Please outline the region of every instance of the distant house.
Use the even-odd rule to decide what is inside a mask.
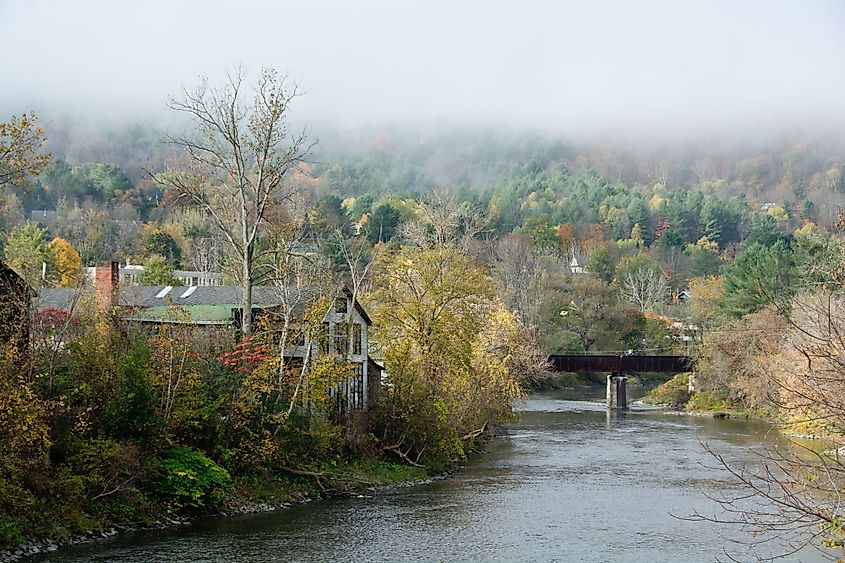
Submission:
[[[0,342],[11,344],[20,350],[26,349],[29,339],[29,331],[31,323],[30,312],[30,304],[33,293],[26,281],[22,278],[4,262],[0,261]]]
[[[571,274],[581,274],[586,273],[586,269],[582,266],[580,264],[576,256],[573,256],[570,262],[569,267]]]
[[[93,287],[87,288],[101,307],[117,308],[123,318],[146,326],[167,325],[190,325],[207,332],[216,331],[234,335],[243,314],[241,305],[242,289],[238,286],[121,286],[121,269],[117,262],[93,267]],[[347,288],[339,288],[323,318],[318,331],[307,341],[304,334],[285,351],[285,355],[292,363],[301,365],[307,355],[312,358],[327,354],[334,354],[348,359],[352,368],[352,376],[333,392],[344,409],[367,409],[375,399],[369,379],[368,330],[372,323],[366,311]],[[297,319],[303,318],[305,311],[320,295],[313,288],[280,288],[268,286],[254,286],[253,291],[253,315],[257,318],[263,317],[278,318],[283,310],[282,294],[286,296],[292,327],[298,327]],[[39,291],[37,301],[39,311],[49,309],[69,311],[79,298],[79,290],[74,288],[46,288]]]

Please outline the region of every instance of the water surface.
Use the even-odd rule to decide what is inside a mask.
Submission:
[[[688,521],[674,517],[694,513],[719,514],[719,507],[704,495],[738,492],[726,473],[713,468],[714,461],[700,446],[703,440],[734,461],[756,462],[748,449],[780,439],[768,425],[746,421],[674,416],[658,410],[639,408],[626,413],[607,412],[602,401],[604,389],[541,392],[522,405],[522,419],[491,445],[488,453],[471,459],[464,470],[451,479],[379,495],[369,499],[334,499],[269,514],[202,522],[184,529],[140,532],[65,551],[53,559],[66,562],[97,561],[142,562],[215,561],[703,561],[726,560],[724,549],[740,560],[755,560],[748,548],[733,541],[750,539],[736,527]],[[809,551],[800,561],[820,561],[818,554]]]

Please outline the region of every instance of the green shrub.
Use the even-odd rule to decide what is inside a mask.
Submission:
[[[157,491],[174,509],[197,508],[216,504],[222,500],[232,483],[229,473],[201,452],[183,448],[174,448],[167,451],[164,459],[159,463],[160,477],[156,484]]]
[[[0,516],[0,547],[19,544],[24,542],[25,538],[21,530],[21,523],[19,519]]]
[[[703,390],[695,393],[690,399],[687,404],[687,411],[728,411],[736,409],[738,405],[730,401],[717,397],[713,393]]]
[[[688,388],[689,373],[681,373],[674,376],[672,379],[649,391],[647,395],[642,399],[644,403],[653,404],[676,405],[685,405],[690,399]]]
[[[117,374],[113,389],[105,404],[101,422],[102,426],[109,435],[121,439],[129,439],[142,442],[148,439],[154,431],[157,422],[154,391],[151,387],[147,374],[152,353],[146,341],[138,337],[132,344],[128,352],[117,360]]]

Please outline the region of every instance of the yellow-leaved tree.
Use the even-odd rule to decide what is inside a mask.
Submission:
[[[80,278],[82,267],[81,259],[79,254],[70,242],[60,237],[55,237],[48,245],[48,249],[51,251],[59,278],[59,285],[63,287],[74,287]]]
[[[510,417],[512,401],[523,393],[513,361],[520,331],[514,316],[505,310],[494,296],[492,281],[483,269],[456,247],[447,245],[431,249],[405,248],[378,258],[374,283],[377,290],[369,297],[374,306],[374,338],[385,347],[384,359],[390,382],[377,415],[385,451],[392,451],[409,464],[444,465],[463,456],[465,446],[489,427]]]
[[[707,276],[694,278],[689,281],[690,294],[690,310],[693,316],[694,321],[705,331],[710,329],[717,318],[719,313],[717,305],[724,291],[724,278],[721,276]]]
[[[0,187],[10,186],[15,187],[25,186],[31,176],[38,176],[50,160],[50,154],[41,153],[41,149],[45,141],[45,136],[43,131],[37,124],[36,116],[24,113],[19,117],[13,116],[6,122],[0,122]]]

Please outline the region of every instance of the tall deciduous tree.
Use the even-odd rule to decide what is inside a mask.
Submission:
[[[24,184],[28,178],[39,174],[50,160],[50,155],[40,151],[45,140],[44,132],[37,124],[36,116],[23,113],[20,118],[13,116],[8,122],[0,123],[0,186],[10,185],[18,187]]]
[[[528,347],[523,335],[518,343],[513,340],[524,333],[513,314],[505,310],[495,298],[492,280],[468,257],[452,245],[429,250],[406,247],[394,254],[384,254],[377,262],[374,293],[377,339],[386,344],[385,363],[390,374],[391,387],[384,400],[385,424],[384,435],[390,440],[384,449],[397,453],[403,460],[418,463],[421,458],[441,463],[463,453],[461,442],[479,435],[487,425],[501,422],[510,412],[510,402],[522,392],[511,362],[517,355],[514,351]]]
[[[183,166],[158,175],[158,180],[165,186],[175,191],[179,198],[205,211],[239,263],[242,292],[242,331],[249,334],[252,329],[252,288],[256,278],[257,248],[262,230],[295,193],[297,184],[289,181],[289,173],[302,163],[314,143],[309,141],[307,129],[295,134],[290,132],[288,117],[290,105],[300,92],[296,85],[288,86],[287,80],[272,69],[262,69],[251,103],[244,103],[244,74],[241,70],[230,76],[222,88],[212,88],[204,78],[195,89],[184,91],[182,98],[169,100],[171,109],[188,115],[193,121],[194,135],[170,138],[173,142],[184,150],[186,158]]]

